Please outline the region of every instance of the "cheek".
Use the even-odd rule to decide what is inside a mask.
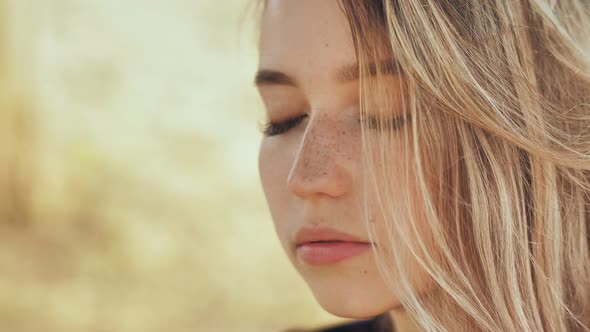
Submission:
[[[263,138],[259,150],[258,162],[259,176],[269,210],[278,235],[282,240],[284,235],[288,230],[285,228],[289,225],[286,224],[289,219],[287,215],[291,209],[289,205],[289,196],[286,186],[286,182],[291,166],[291,159],[289,156],[289,148],[283,144],[279,144],[271,138]]]
[[[259,149],[258,166],[260,180],[269,206],[272,212],[280,201],[281,191],[283,190],[285,175],[288,171],[286,163],[284,161],[284,149],[281,149],[268,138],[263,138]]]
[[[421,267],[408,247],[404,244],[404,240],[408,240],[415,248],[419,248],[415,233],[419,233],[422,240],[427,246],[432,242],[429,229],[427,226],[425,210],[418,185],[414,179],[415,171],[411,166],[413,156],[410,152],[407,157],[410,162],[406,165],[406,156],[400,146],[395,146],[391,158],[381,159],[375,153],[375,172],[378,177],[382,174],[387,174],[388,182],[382,182],[371,190],[368,197],[370,202],[370,214],[376,225],[377,238],[386,262],[391,262],[386,268],[397,281],[400,277],[401,272],[394,263],[395,255],[400,257],[405,274],[415,290],[420,293],[428,288],[429,281],[426,273]],[[382,205],[377,203],[382,201]]]

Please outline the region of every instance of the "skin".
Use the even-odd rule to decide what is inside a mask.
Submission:
[[[308,265],[296,256],[294,240],[295,234],[301,227],[328,226],[359,237],[368,242],[368,234],[363,221],[362,207],[361,130],[358,120],[359,112],[358,80],[338,80],[342,68],[349,68],[356,60],[348,23],[336,0],[269,0],[263,17],[261,28],[259,69],[280,71],[292,78],[292,85],[283,81],[279,84],[261,83],[258,88],[264,103],[268,120],[281,122],[303,114],[308,114],[297,126],[279,135],[262,138],[259,153],[259,175],[278,237],[291,262],[309,286],[319,304],[327,311],[337,316],[351,318],[369,318],[385,312],[390,312],[398,331],[418,331],[396,297],[388,288],[379,272],[371,250],[335,264],[318,266]],[[426,286],[417,270],[411,262],[407,269],[416,271],[415,287],[418,291]],[[389,166],[401,176],[401,158],[395,158]],[[391,74],[387,82],[394,91],[400,78]],[[401,190],[397,195],[415,195]],[[380,227],[382,223],[376,218],[373,222]]]

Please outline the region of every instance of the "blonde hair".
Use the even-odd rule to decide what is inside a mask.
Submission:
[[[374,69],[370,66],[384,57],[395,59],[398,72],[404,78],[402,104],[413,125],[402,128],[406,155],[406,184],[416,186],[421,202],[412,202],[412,195],[406,195],[409,221],[398,220],[392,199],[393,179],[388,179],[388,169],[376,175],[378,161],[387,161],[397,138],[385,131],[377,136],[362,131],[368,184],[386,183],[375,193],[392,239],[404,244],[434,283],[426,295],[415,294],[394,244],[390,242],[390,252],[394,262],[378,259],[382,270],[406,309],[426,331],[590,331],[590,258],[589,246],[590,172],[590,38],[590,15],[588,4],[577,1],[552,2],[539,0],[506,1],[502,0],[468,1],[433,0],[375,1],[345,1],[341,3],[349,21],[361,69],[361,114],[366,113],[375,97],[381,113],[393,102],[380,82],[365,79]],[[427,218],[418,222],[413,209],[419,205]],[[373,237],[376,230],[367,217],[367,224]]]
[[[589,1],[509,0],[342,0],[341,5],[349,22],[360,68],[361,120],[371,113],[385,114],[397,100],[410,120],[401,130],[391,131],[382,120],[377,131],[363,127],[362,136],[366,190],[365,222],[372,240],[380,234],[373,218],[383,219],[387,235],[386,255],[375,252],[378,266],[405,309],[425,331],[590,331],[590,33],[590,5]],[[431,281],[431,288],[422,295],[415,292],[399,248],[403,244]],[[394,60],[395,69],[403,79],[399,100],[383,85],[384,59]],[[401,145],[405,155],[405,178],[394,178],[387,164],[399,155]],[[402,205],[408,214],[399,213],[400,202],[393,202],[401,180],[419,196],[418,202],[407,194]],[[416,214],[418,210],[425,215],[422,221]]]

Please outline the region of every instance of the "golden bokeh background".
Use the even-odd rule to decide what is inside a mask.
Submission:
[[[0,0],[0,331],[86,331],[91,332],[132,331],[279,331],[295,327],[310,327],[343,321],[322,311],[289,261],[277,241],[258,177],[257,155],[260,138],[258,123],[264,119],[264,110],[252,82],[257,63],[255,17],[248,8],[248,0],[178,0],[156,1],[113,0],[54,0],[46,1]]]

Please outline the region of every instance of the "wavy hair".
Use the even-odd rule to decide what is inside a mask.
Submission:
[[[400,102],[409,121],[399,130],[391,131],[385,122],[379,123],[379,131],[362,127],[363,165],[366,188],[365,221],[371,240],[383,235],[373,221],[375,217],[384,220],[387,250],[375,255],[380,271],[407,311],[424,331],[590,331],[590,2],[580,0],[341,0],[341,6],[349,22],[360,70],[361,120],[370,112],[386,113],[395,102]],[[400,203],[392,201],[400,181],[387,166],[399,155],[400,145],[405,155],[405,184],[419,199],[407,195],[402,205],[406,213],[398,211]],[[413,290],[411,274],[399,252],[399,245],[404,246],[432,282],[427,292],[419,294]],[[404,83],[399,85],[400,93],[394,93],[384,85],[382,73],[391,62]]]

